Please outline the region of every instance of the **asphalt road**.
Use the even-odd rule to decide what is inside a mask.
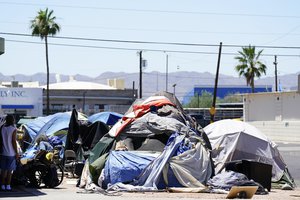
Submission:
[[[19,199],[26,200],[34,200],[38,199],[47,200],[80,200],[87,199],[92,200],[101,198],[102,200],[109,199],[132,200],[148,199],[150,200],[159,199],[164,199],[168,200],[173,199],[225,199],[227,194],[219,194],[197,193],[170,193],[166,192],[142,193],[126,193],[104,194],[87,193],[82,189],[76,188],[76,179],[65,179],[62,185],[56,188],[52,189],[43,188],[41,189],[36,189],[28,188],[21,186],[15,187],[13,192],[0,192],[0,199],[11,200]],[[286,143],[277,143],[280,153],[288,167],[288,168],[296,183],[300,187],[300,144]],[[255,195],[252,199],[300,199],[300,188],[296,188],[297,189],[292,191],[276,190],[272,189],[268,195]]]
[[[300,144],[292,143],[276,143],[280,152],[280,153],[288,167],[290,173],[294,179],[294,180],[299,188],[300,186]]]
[[[17,200],[15,199],[25,200],[82,200],[86,199],[91,200],[142,200],[163,200],[178,199],[183,200],[187,199],[191,200],[206,199],[225,199],[228,194],[221,194],[199,193],[180,193],[158,192],[139,192],[133,193],[125,192],[104,194],[102,193],[93,193],[85,192],[85,190],[75,187],[75,180],[66,179],[64,183],[57,188],[51,189],[44,188],[42,189],[35,189],[20,187],[14,189],[14,192],[0,192],[0,198],[7,200]],[[262,199],[266,200],[277,199],[295,199],[295,200],[300,198],[300,189],[294,190],[273,190],[267,195],[254,195],[252,199]]]

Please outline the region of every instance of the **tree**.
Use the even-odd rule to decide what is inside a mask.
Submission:
[[[255,46],[248,45],[250,46],[248,47],[243,47],[242,50],[237,52],[241,55],[234,57],[239,61],[239,65],[235,66],[235,70],[239,73],[239,76],[245,76],[247,85],[250,85],[252,89],[252,93],[254,93],[254,79],[255,77],[260,78],[262,74],[266,74],[266,69],[267,69],[266,65],[262,63],[259,59],[261,54],[263,50],[261,50],[256,54],[255,50]]]
[[[239,93],[229,93],[222,99],[220,99],[220,103],[242,103],[243,101],[242,95]]]
[[[205,91],[202,91],[200,95],[195,94],[190,100],[188,104],[182,105],[186,108],[210,108],[212,103],[213,94]],[[219,103],[241,103],[243,102],[242,95],[241,95],[238,93],[232,94],[234,93],[228,93],[223,99],[217,97],[216,102]]]
[[[37,16],[32,20],[31,19],[31,24],[30,28],[32,29],[32,36],[38,36],[43,40],[45,41],[46,60],[47,74],[47,80],[46,99],[47,103],[46,110],[46,114],[49,115],[49,107],[50,103],[49,96],[49,68],[48,41],[48,35],[54,36],[55,35],[60,31],[60,26],[55,22],[56,18],[53,14],[53,10],[48,11],[47,7],[46,10],[41,10],[39,11]]]
[[[199,93],[197,96],[197,94],[193,96],[188,104],[184,105],[184,107],[189,108],[207,108],[211,107],[212,101],[212,94],[208,92],[204,91],[200,93],[202,94],[200,95]]]

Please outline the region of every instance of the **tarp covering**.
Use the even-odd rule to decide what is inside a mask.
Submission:
[[[75,151],[76,152],[77,152],[79,147],[81,147],[85,150],[89,150],[93,148],[102,137],[109,131],[109,127],[103,122],[94,118],[95,120],[93,123],[88,121],[89,120],[83,121],[78,119],[78,112],[74,109],[73,109],[71,118],[70,118],[68,126],[68,132],[66,144],[66,149],[70,149]]]
[[[113,184],[110,188],[116,189],[122,185],[122,190],[125,188],[135,188],[144,191],[149,191],[171,187],[203,187],[206,183],[214,174],[214,169],[209,150],[210,144],[204,132],[183,110],[179,102],[173,94],[165,93],[159,93],[161,94],[152,96],[144,100],[136,101],[122,118],[109,131],[109,137],[115,138],[116,143],[111,150],[123,150],[120,154],[113,153],[112,157],[108,159],[107,163],[112,159],[117,162],[116,166],[123,174],[132,174],[131,177],[124,176],[121,180],[116,178],[110,179],[115,176],[111,170],[115,165],[107,164],[105,168],[105,173],[101,173],[98,182],[101,182],[100,179],[107,180],[106,184]],[[147,165],[145,161],[138,161],[124,157],[128,153],[135,158],[140,151],[152,151],[160,154]],[[129,181],[134,178],[132,184],[119,184]],[[142,171],[136,167],[136,165],[145,167]],[[93,165],[93,168],[98,170],[102,168]],[[102,165],[104,157],[100,163]],[[109,154],[116,151],[110,151]],[[122,155],[122,158],[116,157]],[[97,152],[94,147],[93,151]],[[102,148],[96,145],[95,147]]]
[[[170,138],[166,146],[164,151],[148,166],[140,176],[138,180],[138,185],[146,187],[151,187],[157,189],[161,177],[163,177],[165,185],[168,187],[184,186],[185,187],[202,187],[211,176],[213,172],[212,171],[212,163],[210,162],[209,155],[203,145],[200,143],[198,138],[196,137],[188,139],[185,134],[174,133]],[[187,148],[182,148],[182,145],[187,146]],[[171,173],[175,177],[169,177]],[[190,144],[194,147],[189,148]],[[178,182],[178,183],[174,185],[174,182]],[[173,181],[169,181],[170,178]]]
[[[162,175],[163,170],[168,161],[175,153],[183,140],[185,136],[186,135],[179,135],[176,137],[171,141],[169,141],[169,143],[166,147],[164,151],[144,170],[137,181],[137,185],[151,188],[158,189],[158,184]]]
[[[92,123],[97,122],[95,121],[100,121],[108,125],[114,125],[118,120],[122,118],[123,115],[120,114],[115,112],[99,112],[101,113],[97,113],[92,115],[88,117],[88,121]]]
[[[226,162],[237,160],[248,159],[272,165],[272,181],[279,181],[283,175],[284,171],[287,167],[280,154],[275,143],[270,140],[261,132],[253,126],[245,122],[234,120],[228,120],[221,120],[213,123],[205,127],[204,129],[211,143],[212,147],[212,156],[215,166],[216,173],[221,172],[224,168]]]
[[[66,129],[68,128],[71,115],[71,112],[61,112],[55,114],[44,117],[39,117],[34,119],[34,120],[27,123],[23,125],[23,126],[30,137],[32,141],[37,135],[41,133],[45,133],[46,135],[50,137],[51,136],[56,132],[60,130]],[[79,118],[82,119],[86,119],[85,115],[79,114]]]
[[[107,185],[108,183],[113,184],[120,182],[127,183],[133,181],[133,179],[137,178],[138,176],[144,169],[144,168],[156,157],[147,155],[141,154],[135,152],[135,153],[128,151],[112,151],[109,155],[105,164],[104,170],[105,178],[103,182],[104,185]]]
[[[32,159],[35,155],[36,152],[42,148],[45,150],[50,150],[44,148],[49,147],[53,148],[55,141],[59,141],[61,145],[65,145],[67,133],[71,117],[71,112],[61,112],[55,114],[44,117],[40,117],[36,118],[32,121],[29,122],[22,125],[25,132],[26,137],[25,138],[26,142],[31,144],[24,145],[24,149],[23,159]],[[86,121],[87,117],[81,113],[77,114],[77,119]],[[47,146],[42,147],[44,141]],[[61,151],[61,156],[63,156],[63,151]]]

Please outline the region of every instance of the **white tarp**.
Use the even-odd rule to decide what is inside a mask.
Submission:
[[[209,125],[204,128],[204,130],[208,137],[212,146],[212,158],[214,162],[215,166],[215,170],[216,174],[222,171],[225,167],[225,163],[231,161],[236,160],[249,159],[264,163],[271,164],[272,166],[272,181],[279,181],[283,174],[286,167],[287,167],[283,160],[275,143],[270,140],[261,132],[253,126],[245,122],[234,120],[220,120]]]

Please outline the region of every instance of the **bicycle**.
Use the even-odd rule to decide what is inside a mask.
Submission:
[[[26,164],[24,166],[24,170],[25,174],[29,181],[30,186],[39,188],[44,186],[45,187],[53,188],[56,187],[62,183],[64,176],[64,172],[62,164],[61,159],[56,157],[55,153],[55,149],[52,151],[48,151],[42,150],[38,151],[35,157],[30,161]]]

